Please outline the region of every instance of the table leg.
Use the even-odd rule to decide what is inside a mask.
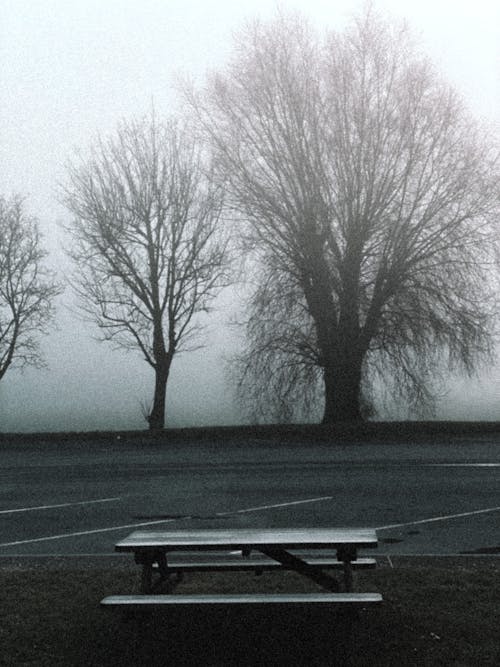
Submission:
[[[142,563],[141,582],[141,593],[147,594],[151,593],[152,589],[152,580],[153,564],[153,560],[147,559]]]
[[[147,594],[152,593],[168,580],[170,576],[166,553],[161,551],[150,553],[138,553],[135,558],[136,562],[142,566],[141,575],[141,582],[140,589],[142,593]],[[158,572],[159,576],[153,583],[153,567],[156,562],[158,565]],[[179,582],[182,578],[182,573],[178,573],[176,582]]]
[[[344,581],[345,592],[352,592],[353,588],[353,573],[351,563],[348,561],[344,561],[343,565]]]
[[[347,546],[337,549],[337,559],[343,562],[344,588],[345,592],[353,592],[353,578],[352,561],[356,560],[357,554],[355,548]]]
[[[152,592],[154,587],[153,584],[153,566],[156,561],[159,565],[160,575],[161,579],[166,571],[166,558],[161,552],[155,553],[145,552],[137,552],[135,555],[135,561],[142,566],[141,575],[141,580],[140,589],[141,593],[148,594]]]
[[[165,552],[159,552],[156,557],[157,562],[160,576],[160,580],[163,581],[167,579],[169,575],[168,573],[167,558]]]

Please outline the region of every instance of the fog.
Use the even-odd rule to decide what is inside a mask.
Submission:
[[[207,70],[223,65],[232,50],[232,36],[246,18],[274,16],[277,5],[274,1],[256,0],[241,4],[223,0],[72,0],[0,0],[0,145],[1,149],[0,194],[26,194],[28,211],[39,219],[52,264],[63,283],[70,268],[61,247],[63,242],[60,225],[69,215],[57,201],[57,183],[65,180],[64,163],[79,150],[84,150],[97,134],[111,133],[119,120],[148,114],[153,103],[158,115],[175,112],[178,102],[171,86],[177,76],[187,75],[200,83]],[[69,287],[57,302],[56,329],[42,342],[48,369],[9,370],[0,384],[0,431],[119,429],[145,428],[140,402],[148,403],[152,396],[153,372],[139,355],[115,350],[107,343],[96,343],[97,329],[77,314],[75,300]],[[500,106],[500,10],[497,1],[422,0],[418,3],[393,0],[379,0],[373,5],[395,17],[405,17],[444,76],[462,92],[474,114],[498,125]],[[174,426],[229,424],[243,421],[225,372],[225,361],[240,345],[230,321],[240,306],[237,287],[223,292],[213,313],[205,318],[204,348],[175,358],[167,392],[167,425]],[[500,373],[497,365],[473,380],[450,379],[449,391],[439,403],[436,417],[456,419],[500,419]],[[291,0],[280,3],[281,8],[301,10],[318,27],[342,28],[361,3],[344,0]],[[384,417],[395,418],[401,415],[388,409]]]

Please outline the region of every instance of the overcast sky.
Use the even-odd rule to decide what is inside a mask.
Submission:
[[[177,102],[171,86],[175,76],[186,74],[202,82],[206,70],[223,65],[232,50],[232,35],[248,17],[272,18],[277,7],[299,10],[319,27],[342,28],[362,3],[345,0],[291,0],[279,3],[265,0],[249,0],[242,4],[229,0],[0,0],[0,193],[7,196],[16,192],[27,196],[28,211],[39,218],[54,264],[64,269],[58,223],[68,215],[56,200],[56,183],[64,179],[64,163],[77,149],[85,149],[96,134],[112,132],[118,120],[148,113],[153,102],[158,114],[174,112]],[[8,371],[0,386],[0,431],[39,430],[77,430],[99,428],[144,428],[140,404],[151,399],[153,374],[140,357],[114,351],[107,345],[94,342],[95,328],[76,317],[69,289],[58,302],[58,328],[44,344],[49,370]],[[379,0],[374,6],[396,18],[406,18],[429,55],[448,80],[461,91],[473,112],[500,127],[500,3],[496,0],[418,0]],[[232,300],[228,294],[222,299],[203,351],[176,360],[169,383],[167,421],[170,425],[225,424],[240,420],[231,398],[231,389],[224,381],[223,355],[234,348],[232,332],[223,324],[231,316]],[[455,384],[440,407],[440,417],[500,419],[500,368],[493,368],[479,380]]]

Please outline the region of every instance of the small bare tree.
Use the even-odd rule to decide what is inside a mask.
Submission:
[[[381,378],[417,405],[430,398],[429,381],[442,368],[461,368],[470,371],[493,350],[494,291],[490,280],[498,238],[498,151],[467,112],[460,99],[413,46],[407,30],[384,23],[370,9],[342,33],[320,40],[303,19],[283,16],[268,24],[252,23],[242,35],[234,59],[226,69],[212,76],[203,95],[188,93],[192,107],[216,153],[219,172],[227,184],[229,205],[247,222],[241,228],[247,250],[252,250],[262,266],[261,281],[250,304],[248,325],[249,345],[241,364],[248,382],[268,386],[272,377],[279,411],[287,401],[293,411],[298,394],[310,396],[322,386],[325,423],[360,419],[372,379]],[[255,390],[254,396],[263,397],[268,411],[268,392]],[[317,387],[306,392],[305,382]]]
[[[64,189],[64,201],[74,217],[68,228],[74,241],[70,254],[77,266],[75,284],[82,301],[82,308],[98,324],[104,340],[111,341],[120,347],[140,351],[155,373],[155,386],[152,407],[147,417],[151,430],[164,427],[167,382],[174,355],[190,348],[199,329],[195,315],[208,309],[211,300],[227,281],[226,246],[219,227],[222,204],[222,190],[214,185],[204,166],[202,156],[191,135],[174,120],[162,124],[153,116],[141,122],[121,123],[114,138],[96,143],[88,160],[69,167],[69,183]]]
[[[53,300],[62,290],[55,281],[54,274],[43,265],[48,252],[43,249],[37,220],[26,213],[23,199],[18,195],[8,200],[0,196],[0,380],[10,367],[32,365],[38,367],[43,366],[39,340],[40,334],[47,333],[49,324],[54,316]]]

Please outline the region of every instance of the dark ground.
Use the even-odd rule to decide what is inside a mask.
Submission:
[[[498,611],[500,572],[498,559],[477,559],[464,565],[395,560],[393,569],[386,567],[358,576],[358,589],[382,592],[385,602],[379,607],[362,612],[352,627],[345,615],[309,608],[305,611],[235,610],[212,613],[200,610],[182,614],[148,614],[125,618],[118,611],[99,608],[99,602],[105,595],[131,592],[137,585],[137,575],[125,570],[21,569],[0,568],[2,603],[0,614],[0,665],[78,666],[88,667],[152,665],[191,666],[247,666],[294,667],[359,665],[381,667],[453,665],[457,667],[496,667],[500,662]],[[182,592],[305,591],[311,584],[287,575],[192,575],[182,586]]]

